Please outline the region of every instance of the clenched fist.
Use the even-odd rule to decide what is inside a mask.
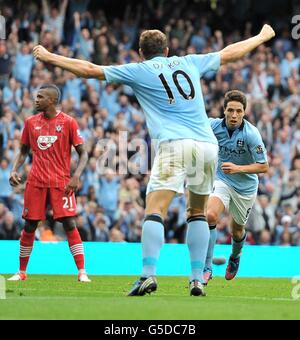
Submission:
[[[266,24],[262,29],[259,35],[260,35],[264,42],[266,42],[272,39],[276,35],[275,32],[271,26]]]
[[[42,46],[40,45],[38,45],[33,48],[33,54],[35,58],[41,61],[46,62],[47,62],[49,57],[52,54],[49,51]]]

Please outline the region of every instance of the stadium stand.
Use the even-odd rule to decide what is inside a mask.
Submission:
[[[271,2],[273,13],[271,21],[278,34],[272,44],[261,47],[242,61],[225,67],[217,74],[206,74],[202,84],[209,117],[222,117],[222,98],[229,89],[238,89],[246,92],[249,102],[247,112],[248,118],[260,131],[268,149],[270,168],[268,174],[260,178],[259,195],[248,224],[249,234],[247,243],[262,245],[300,245],[300,42],[292,39],[290,26],[286,26],[298,9],[295,1],[243,1],[243,6],[237,1],[165,1],[96,1],[66,0],[58,2],[45,0],[40,1],[12,2],[2,0],[0,10],[6,21],[7,39],[0,42],[0,239],[18,239],[23,223],[21,218],[24,186],[14,190],[10,187],[8,180],[12,163],[18,151],[21,132],[26,118],[34,113],[34,97],[39,86],[46,83],[55,83],[62,91],[61,110],[77,118],[90,156],[89,164],[81,180],[81,188],[78,194],[78,227],[84,241],[139,242],[141,237],[141,226],[144,215],[144,200],[151,164],[148,156],[151,145],[143,114],[129,87],[107,85],[101,81],[79,79],[69,73],[35,61],[31,53],[32,47],[39,42],[51,51],[67,56],[85,59],[103,65],[138,62],[138,35],[146,28],[159,28],[168,34],[171,55],[183,55],[187,53],[206,53],[219,50],[228,44],[248,37],[255,33],[268,16],[267,9]],[[185,197],[178,197],[173,202],[166,225],[166,239],[168,243],[183,243],[185,234]],[[37,237],[41,240],[64,240],[61,225],[54,222],[50,210],[47,222],[41,224]],[[99,159],[103,159],[102,140],[111,141],[113,155],[110,159],[110,167],[99,173]],[[228,216],[224,216],[219,225],[218,244],[230,244]],[[123,143],[118,143],[120,135],[125,133],[129,144],[134,141],[139,150],[138,154],[125,148]],[[30,169],[30,158],[22,172],[23,184]],[[119,170],[128,160],[130,171],[127,175]],[[142,174],[133,175],[139,165]]]

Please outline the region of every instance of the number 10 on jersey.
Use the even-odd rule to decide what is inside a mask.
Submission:
[[[182,97],[186,100],[193,100],[195,97],[195,89],[191,79],[190,78],[188,74],[181,70],[175,71],[172,75],[173,80],[178,90]],[[167,93],[170,105],[171,104],[175,104],[175,98],[173,93],[164,75],[160,73],[159,77]],[[182,75],[187,81],[190,87],[190,94],[186,93],[180,84],[178,79],[179,75]]]

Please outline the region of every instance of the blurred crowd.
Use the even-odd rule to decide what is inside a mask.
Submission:
[[[220,50],[229,44],[250,37],[257,32],[250,20],[241,24],[241,15],[215,1],[207,1],[205,6],[199,2],[171,1],[124,1],[116,16],[100,6],[101,2],[76,0],[49,1],[49,0],[10,3],[2,2],[1,13],[6,19],[7,39],[0,42],[0,239],[18,240],[23,224],[22,211],[24,186],[12,190],[8,181],[13,161],[19,150],[21,132],[26,118],[35,113],[34,100],[37,91],[42,84],[55,83],[62,91],[61,110],[77,118],[90,158],[81,180],[81,188],[77,195],[78,211],[77,225],[84,241],[139,242],[141,238],[141,226],[144,215],[145,193],[151,167],[148,155],[151,145],[143,113],[129,87],[108,85],[103,81],[78,79],[72,74],[34,60],[31,52],[34,45],[40,43],[49,50],[65,56],[85,59],[100,65],[121,64],[139,61],[138,50],[138,36],[144,28],[159,28],[168,34],[171,55],[184,55],[188,53],[207,53]],[[261,132],[269,154],[270,170],[266,175],[260,177],[259,194],[248,224],[248,243],[262,245],[300,245],[300,72],[300,42],[291,40],[290,19],[283,16],[274,24],[279,36],[268,45],[262,46],[243,60],[222,68],[218,74],[210,73],[203,78],[202,85],[207,111],[210,117],[222,117],[224,93],[232,89],[239,89],[247,94],[248,100],[247,117]],[[177,197],[172,203],[166,223],[166,241],[170,243],[184,243],[186,224],[186,197]],[[46,221],[41,222],[36,238],[45,241],[57,241],[65,239],[61,225],[53,221],[51,210]],[[99,162],[103,157],[102,140],[111,141],[114,153],[104,173],[99,173]],[[219,225],[218,244],[230,244],[230,217],[225,214]],[[128,168],[142,170],[124,174],[117,170],[129,159]],[[21,172],[24,183],[30,168],[30,157]],[[130,148],[118,141],[125,130]],[[77,161],[74,155],[73,169]],[[240,20],[232,20],[236,15]]]

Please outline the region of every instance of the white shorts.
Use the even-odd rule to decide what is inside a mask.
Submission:
[[[236,223],[242,226],[246,225],[250,214],[254,204],[256,200],[257,194],[255,194],[248,196],[241,195],[232,188],[222,181],[216,181],[214,186],[214,190],[210,197],[216,197],[220,199],[223,203],[227,211],[231,214],[233,218]]]
[[[175,192],[178,194],[184,194],[185,179],[186,180],[188,189],[194,193],[200,195],[208,195],[212,192],[214,181],[218,156],[218,146],[214,144],[201,142],[193,140],[186,139],[184,140],[177,140],[163,143],[160,145],[158,153],[155,158],[147,190],[147,194],[157,191],[166,190]]]

